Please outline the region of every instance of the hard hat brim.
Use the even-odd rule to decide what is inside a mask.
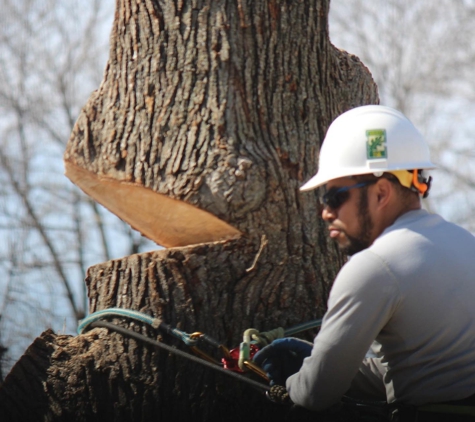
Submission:
[[[412,169],[427,170],[435,169],[438,167],[431,162],[427,162],[422,165],[419,162],[417,167],[401,168],[383,168],[379,169],[375,168],[371,169],[363,169],[359,168],[349,169],[343,174],[340,172],[336,172],[334,174],[319,172],[310,179],[299,188],[300,191],[309,191],[317,188],[324,185],[330,181],[344,177],[348,177],[357,176],[365,174],[372,174],[384,172],[388,172],[400,170],[414,170]]]

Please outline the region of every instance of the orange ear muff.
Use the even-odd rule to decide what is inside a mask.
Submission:
[[[429,187],[427,183],[419,181],[419,174],[417,169],[414,169],[413,172],[412,184],[419,192],[423,197],[427,197]]]

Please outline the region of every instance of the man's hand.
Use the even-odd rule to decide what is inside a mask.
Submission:
[[[265,347],[254,356],[253,361],[260,366],[267,374],[270,379],[270,385],[284,385],[287,378],[297,372],[301,368],[304,358],[310,356],[312,350],[313,344],[303,340],[290,337],[275,340],[269,345]]]

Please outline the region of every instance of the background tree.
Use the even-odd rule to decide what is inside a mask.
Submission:
[[[474,202],[474,119],[475,108],[473,104],[475,88],[472,65],[475,61],[474,30],[475,2],[471,0],[456,1],[444,0],[439,2],[399,0],[378,0],[370,2],[362,0],[349,0],[344,2],[332,1],[330,28],[333,42],[340,47],[357,55],[369,68],[378,84],[381,103],[402,110],[424,134],[429,142],[438,170],[433,172],[434,186],[426,204],[432,210],[441,214],[475,233]]]
[[[91,0],[85,9],[81,1],[35,0],[4,0],[0,17],[0,239],[0,342],[9,349],[3,363],[5,369],[9,369],[35,336],[49,326],[61,331],[74,332],[77,322],[87,311],[87,299],[83,280],[88,267],[95,263],[138,251],[144,248],[144,239],[73,186],[63,175],[62,157],[66,143],[80,109],[90,94],[100,83],[105,62],[104,58],[113,11],[112,1]]]
[[[329,44],[327,19],[329,2],[308,0],[299,2],[235,1],[140,1],[121,0],[117,2],[108,64],[101,84],[81,112],[65,152],[66,175],[92,197],[158,243],[173,248],[151,253],[142,253],[90,267],[86,280],[92,312],[114,306],[146,312],[188,332],[202,330],[230,346],[239,342],[245,328],[287,327],[323,315],[329,286],[342,261],[318,216],[318,193],[300,194],[299,186],[315,173],[319,147],[330,121],[349,108],[378,101],[376,85],[359,59]],[[207,372],[101,328],[77,337],[61,336],[48,332],[38,338],[6,378],[0,398],[5,414],[41,419],[75,420],[150,420],[158,417],[175,420],[261,420],[264,416],[282,420],[282,409],[265,405],[265,399]],[[124,325],[152,336],[151,329],[123,320]],[[12,394],[27,385],[37,394],[24,397]]]

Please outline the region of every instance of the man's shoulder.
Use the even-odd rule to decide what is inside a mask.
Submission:
[[[422,248],[427,249],[435,248],[440,249],[441,246],[446,245],[454,248],[463,247],[475,248],[475,237],[468,231],[462,227],[446,220],[439,215],[430,213],[425,210],[420,209],[406,213],[396,220],[394,224],[386,229],[370,248],[376,253],[385,255],[394,253],[398,250],[418,249]]]
[[[419,209],[410,211],[402,215],[390,226],[385,229],[381,235],[381,237],[391,233],[405,232],[405,230],[428,233],[439,231],[450,231],[462,233],[473,236],[471,233],[464,228],[454,223],[447,221],[440,215],[435,213],[431,213],[423,209]]]

